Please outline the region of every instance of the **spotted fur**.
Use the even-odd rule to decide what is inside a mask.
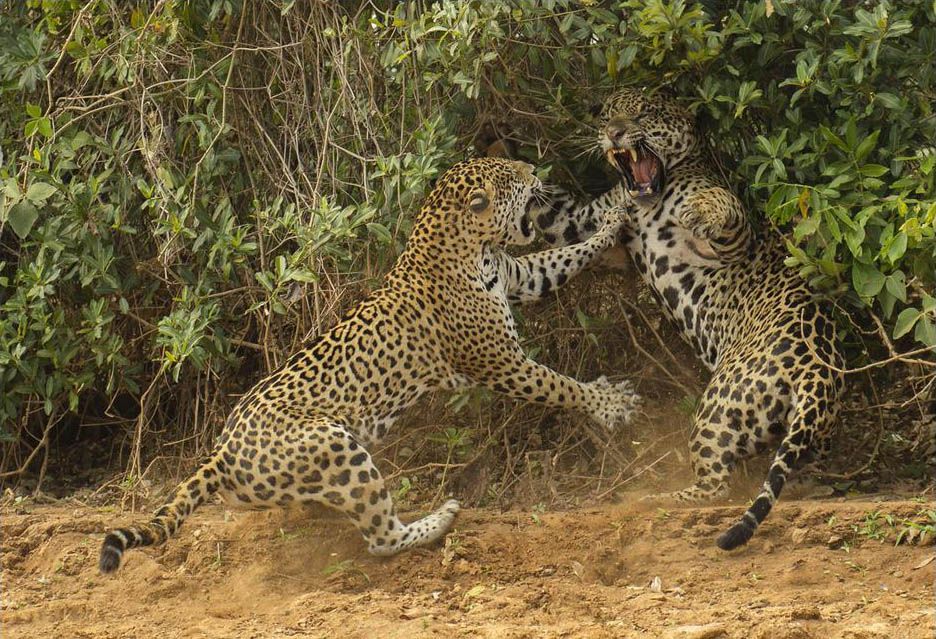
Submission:
[[[739,460],[779,442],[763,488],[741,520],[718,538],[717,544],[725,550],[745,544],[772,508],[792,470],[826,451],[839,409],[842,375],[832,368],[842,368],[829,309],[815,299],[796,272],[783,264],[787,254],[779,238],[756,239],[741,204],[718,173],[694,128],[690,115],[674,101],[627,89],[612,96],[604,106],[598,143],[623,178],[620,184],[587,205],[577,206],[569,197],[557,197],[548,211],[535,219],[545,238],[555,245],[581,241],[606,208],[624,206],[630,216],[619,238],[665,311],[713,374],[695,415],[689,450],[696,481],[691,487],[673,494],[653,496],[692,501],[716,497],[726,491],[729,475]]]
[[[513,258],[500,247],[505,244],[527,244],[534,236],[530,216],[538,214],[546,196],[530,165],[497,158],[480,158],[457,165],[440,178],[417,218],[406,248],[380,289],[242,397],[229,417],[216,450],[194,475],[180,484],[171,502],[157,510],[151,522],[107,533],[98,563],[103,573],[116,571],[127,548],[164,543],[196,507],[216,492],[232,504],[259,507],[318,501],[343,511],[354,521],[374,555],[388,555],[436,540],[449,528],[459,507],[454,500],[411,524],[402,523],[367,447],[383,438],[394,421],[421,396],[434,389],[453,389],[478,384],[520,400],[581,411],[609,429],[629,420],[638,400],[628,382],[612,384],[603,379],[581,384],[525,357],[508,303],[535,300],[551,293],[613,245],[624,214],[613,210],[592,238],[580,244]]]

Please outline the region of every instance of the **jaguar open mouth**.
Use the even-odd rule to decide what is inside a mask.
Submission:
[[[608,149],[607,154],[607,160],[622,173],[625,179],[627,192],[633,198],[641,198],[656,195],[662,191],[664,182],[664,169],[662,161],[652,152],[642,145],[636,148],[620,149]]]

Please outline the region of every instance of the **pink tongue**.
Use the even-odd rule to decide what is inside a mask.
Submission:
[[[632,163],[632,168],[635,180],[639,184],[646,184],[651,183],[655,173],[655,160],[651,157],[642,157],[636,163]]]

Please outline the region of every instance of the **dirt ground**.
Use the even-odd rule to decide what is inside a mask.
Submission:
[[[49,504],[11,503],[2,512],[2,637],[149,638],[383,637],[604,638],[620,637],[796,639],[932,638],[934,634],[934,546],[893,542],[910,520],[926,524],[920,513],[933,504],[892,496],[782,501],[748,547],[727,554],[714,547],[714,538],[740,514],[741,506],[663,509],[639,506],[624,494],[619,504],[561,512],[464,510],[444,543],[389,559],[371,558],[351,525],[323,510],[229,512],[218,506],[204,506],[164,548],[130,551],[117,575],[103,577],[95,566],[103,531],[112,524],[130,522],[134,517],[65,500]]]

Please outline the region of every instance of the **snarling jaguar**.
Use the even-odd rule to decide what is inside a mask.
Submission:
[[[740,202],[721,176],[689,113],[675,100],[629,88],[610,96],[600,112],[598,145],[621,179],[615,187],[588,204],[578,205],[569,197],[556,196],[550,209],[534,219],[547,242],[556,245],[582,241],[597,229],[604,210],[624,206],[629,216],[618,237],[662,307],[713,374],[695,412],[689,445],[695,484],[678,492],[653,497],[690,501],[714,498],[727,490],[729,475],[739,460],[774,444],[777,448],[761,491],[738,523],[718,537],[717,546],[728,551],[746,543],[771,510],[792,471],[827,452],[839,409],[839,396],[843,388],[842,364],[829,307],[813,295],[796,271],[784,264],[788,254],[779,236],[757,237]]]

